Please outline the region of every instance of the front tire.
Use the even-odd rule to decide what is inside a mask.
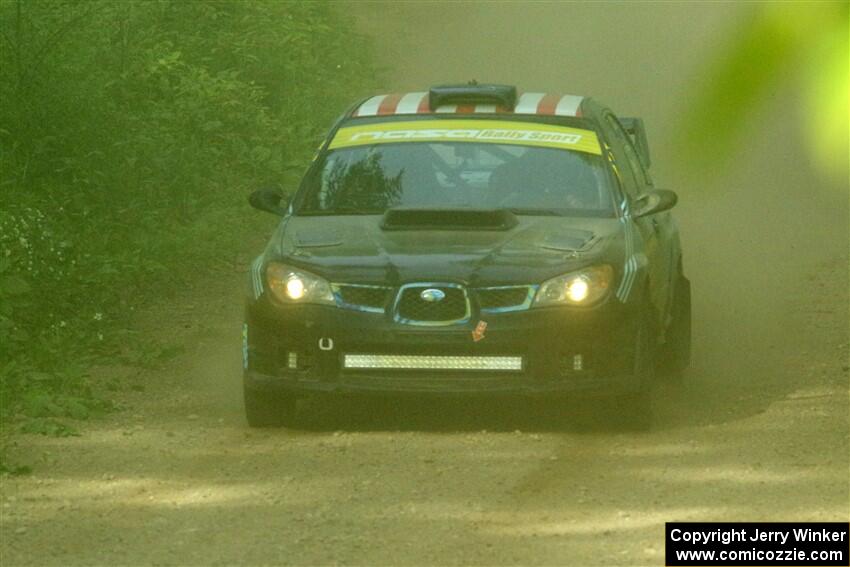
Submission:
[[[249,426],[254,428],[292,426],[296,423],[296,399],[294,395],[290,394],[253,389],[244,385],[244,405],[245,413]]]
[[[666,381],[675,384],[679,384],[683,381],[685,369],[689,366],[691,357],[691,292],[689,280],[681,275],[676,283],[672,319],[665,335],[666,340],[661,350],[658,362],[660,372]]]
[[[652,391],[655,379],[656,351],[655,345],[656,337],[650,314],[649,306],[647,305],[637,325],[634,350],[633,378],[637,385],[636,391],[626,395],[618,396],[612,405],[614,425],[619,429],[631,431],[646,431],[652,428],[654,411]]]
[[[647,431],[652,428],[654,420],[654,411],[651,391],[647,390],[628,395],[618,397],[615,402],[613,409],[615,413],[614,416],[614,423],[617,429],[638,432]]]

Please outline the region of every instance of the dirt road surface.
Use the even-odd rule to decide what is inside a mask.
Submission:
[[[527,89],[593,93],[624,114],[643,114],[653,143],[656,182],[681,193],[678,211],[695,298],[695,360],[682,389],[664,388],[657,396],[658,426],[648,434],[609,431],[593,405],[579,408],[525,401],[480,404],[394,400],[307,402],[302,430],[250,430],[241,411],[239,343],[243,276],[235,273],[152,306],[137,320],[137,330],[186,346],[186,353],[155,371],[105,366],[94,373],[136,386],[119,392],[121,411],[83,425],[81,438],[18,437],[9,458],[35,466],[32,476],[2,478],[0,564],[11,565],[466,564],[663,565],[663,524],[675,520],[738,521],[846,520],[848,516],[848,226],[847,195],[820,187],[801,149],[794,84],[782,85],[748,125],[751,136],[716,179],[695,178],[674,167],[670,137],[690,81],[700,72],[702,57],[741,15],[733,6],[627,5],[381,5],[342,5],[375,40],[388,71],[387,91],[472,78],[521,84]]]

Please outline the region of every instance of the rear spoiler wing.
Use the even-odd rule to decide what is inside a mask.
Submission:
[[[651,164],[650,152],[644,124],[642,118],[632,117],[630,118],[621,118],[620,121],[624,128],[631,138],[644,168],[648,169]]]

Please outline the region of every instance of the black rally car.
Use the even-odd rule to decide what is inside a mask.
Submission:
[[[429,91],[375,96],[355,105],[335,123],[290,202],[273,189],[252,194],[251,205],[283,217],[266,248],[252,265],[243,336],[245,410],[251,426],[292,424],[298,396],[322,392],[478,394],[489,393],[611,396],[620,417],[633,427],[648,427],[651,417],[650,389],[660,366],[673,375],[687,366],[690,354],[690,287],[684,275],[678,229],[669,211],[678,199],[673,192],[655,189],[648,170],[651,159],[641,119],[618,118],[608,108],[591,98],[518,92],[511,85],[436,86]]]

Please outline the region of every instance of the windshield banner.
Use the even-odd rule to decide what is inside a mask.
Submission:
[[[330,149],[389,143],[416,142],[463,142],[505,144],[565,149],[600,155],[601,151],[597,136],[593,131],[568,127],[537,123],[493,120],[421,120],[417,121],[375,123],[366,125],[340,128],[329,145]]]

